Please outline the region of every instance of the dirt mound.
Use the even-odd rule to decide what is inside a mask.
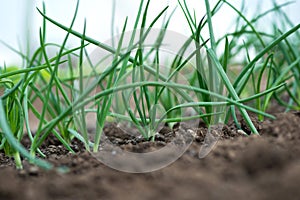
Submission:
[[[106,167],[88,153],[84,152],[78,141],[72,146],[78,149],[76,154],[69,154],[56,140],[42,150],[48,155],[48,160],[58,166],[68,167],[69,172],[63,174],[56,171],[45,171],[32,166],[24,160],[24,170],[18,172],[14,169],[12,160],[0,153],[0,199],[20,199],[24,200],[35,199],[59,199],[63,200],[72,199],[200,199],[257,199],[261,200],[274,199],[298,199],[300,195],[299,185],[300,181],[300,150],[299,146],[300,140],[300,113],[277,113],[277,119],[259,123],[261,136],[241,136],[233,126],[224,126],[222,137],[212,151],[203,159],[198,158],[199,149],[203,143],[203,137],[207,129],[199,129],[191,146],[181,158],[169,166],[154,172],[142,174],[132,174],[120,172]],[[111,140],[122,142],[117,134],[113,134]],[[148,142],[143,140],[135,144],[143,144],[137,148],[144,148]],[[159,142],[166,142],[161,138],[169,138],[162,133]],[[152,142],[155,148],[161,146]],[[127,139],[132,141],[132,137]]]

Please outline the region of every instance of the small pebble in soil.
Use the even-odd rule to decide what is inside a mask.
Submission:
[[[28,174],[32,176],[37,176],[39,172],[39,168],[35,166],[30,166],[28,170]]]
[[[33,176],[38,176],[40,172],[40,168],[34,165],[29,163],[25,160],[21,163],[23,164],[23,168],[18,170],[18,174],[20,177]]]
[[[18,175],[22,176],[20,177],[25,177],[27,173],[26,170],[22,169],[18,171]]]

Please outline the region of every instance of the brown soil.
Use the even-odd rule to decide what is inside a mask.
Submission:
[[[77,154],[69,154],[60,143],[53,139],[49,139],[42,150],[47,156],[48,160],[58,166],[65,166],[69,168],[69,173],[60,173],[54,170],[50,171],[45,171],[30,165],[24,160],[24,170],[19,171],[15,170],[13,161],[0,152],[0,199],[20,199],[25,200],[39,199],[43,200],[57,199],[61,200],[78,199],[192,199],[254,199],[258,200],[277,199],[300,199],[300,193],[299,187],[300,181],[300,113],[279,113],[276,120],[268,120],[262,123],[256,123],[262,136],[241,136],[233,125],[223,127],[222,137],[209,155],[202,159],[198,159],[198,152],[203,140],[206,130],[205,128],[198,129],[197,133],[191,146],[181,158],[169,166],[154,172],[142,174],[133,174],[116,171],[104,165],[88,153],[83,151],[83,145],[76,140],[72,145]],[[111,141],[133,151],[137,151],[149,148],[160,148],[168,141],[172,131],[168,130],[158,135],[157,142],[137,141],[127,136],[123,137],[124,141],[120,140],[121,135],[114,132],[109,135]],[[108,126],[106,130],[111,130]]]

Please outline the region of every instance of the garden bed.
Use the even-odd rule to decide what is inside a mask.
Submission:
[[[78,0],[75,9],[71,24],[65,25],[46,14],[46,4],[37,10],[43,18],[39,34],[39,47],[25,55],[8,44],[1,42],[23,58],[22,66],[0,66],[0,199],[39,199],[43,200],[54,199],[66,200],[73,199],[272,199],[299,199],[300,167],[300,100],[300,85],[299,24],[294,25],[282,8],[292,3],[276,4],[248,19],[245,15],[246,4],[237,10],[230,2],[220,0],[211,8],[209,0],[205,0],[206,16],[196,16],[197,12],[191,9],[185,0],[177,2],[191,34],[185,35],[167,29],[173,14],[167,5],[153,19],[149,17],[151,0],[140,2],[133,28],[129,24],[130,17],[125,19],[121,31],[114,32],[122,27],[114,27],[114,15],[112,19],[112,38],[107,41],[96,40],[86,35],[86,22],[82,32],[73,27],[80,9]],[[233,32],[228,32],[219,38],[215,37],[213,18],[223,5],[231,8],[236,15]],[[67,32],[60,45],[47,40],[48,23]],[[263,18],[273,12],[267,27]],[[79,46],[70,45],[77,39]]]
[[[0,199],[65,199],[180,199],[297,199],[300,195],[299,187],[300,177],[300,132],[300,112],[276,113],[277,120],[266,120],[261,123],[256,123],[261,136],[240,136],[234,125],[224,126],[222,137],[212,151],[203,159],[198,159],[198,152],[203,141],[200,136],[206,128],[200,129],[192,144],[181,158],[169,166],[150,173],[132,174],[117,171],[106,166],[85,151],[83,145],[77,141],[73,141],[72,147],[77,154],[70,154],[57,140],[50,137],[42,147],[42,151],[47,155],[47,159],[57,167],[64,166],[68,168],[68,173],[61,173],[54,170],[48,171],[42,170],[23,161],[24,170],[16,170],[12,159],[8,158],[1,152],[0,157]],[[127,149],[143,150],[143,148],[158,147],[163,143],[161,140],[156,142],[140,142],[127,144]],[[111,140],[116,140],[116,134],[111,134]]]

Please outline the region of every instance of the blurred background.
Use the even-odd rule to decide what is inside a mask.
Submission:
[[[43,1],[37,0],[9,0],[0,0],[0,66],[7,65],[21,65],[22,61],[21,57],[6,46],[8,45],[25,54],[33,52],[39,45],[39,30],[42,24],[42,18],[36,8],[42,9]],[[128,31],[132,29],[139,5],[140,0],[85,0],[80,2],[79,10],[76,22],[73,28],[77,31],[82,32],[85,18],[87,22],[87,35],[99,41],[106,41],[110,38],[112,34],[117,34],[122,29],[126,16],[128,16],[129,22],[127,28]],[[169,29],[188,36],[190,35],[190,31],[183,14],[176,0],[152,0],[150,4],[148,22],[152,20],[165,6],[169,5],[168,15],[176,8],[170,24]],[[50,17],[67,26],[71,23],[77,1],[73,0],[45,0],[46,14]],[[233,10],[225,4],[213,19],[215,34],[217,38],[234,28],[233,20],[238,16]],[[286,0],[269,1],[253,0],[245,0],[244,12],[247,16],[252,18],[260,13],[269,9],[273,6],[275,1],[278,4],[288,3]],[[48,22],[47,27],[47,42],[51,42],[61,44],[66,33]],[[283,9],[292,20],[294,24],[300,23],[300,17],[299,13],[300,4],[300,0],[297,0]],[[194,9],[199,21],[205,13],[205,8],[204,1],[194,0],[187,0],[190,10]],[[273,15],[268,15],[259,23],[267,30],[269,26],[273,26],[269,21],[277,17]],[[236,8],[241,8],[242,1],[229,0]],[[68,44],[69,47],[74,46],[79,44],[79,40],[74,38]],[[213,7],[217,1],[211,0],[211,7]],[[159,22],[156,27],[161,27]],[[277,27],[282,27],[279,23]],[[288,30],[281,30],[284,32]]]

